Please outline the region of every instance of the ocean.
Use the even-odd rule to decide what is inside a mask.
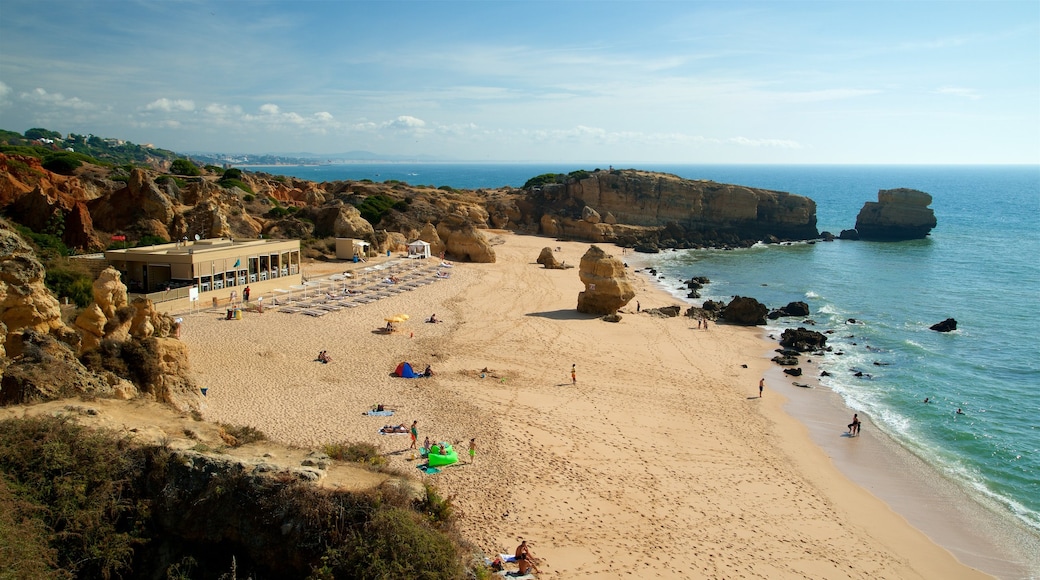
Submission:
[[[676,298],[698,305],[706,298],[727,301],[737,295],[753,297],[773,309],[797,300],[808,303],[816,330],[834,329],[827,342],[836,353],[816,360],[830,375],[819,380],[842,397],[847,406],[864,414],[888,436],[976,498],[1040,534],[1040,342],[1036,315],[1040,304],[1040,166],[820,166],[664,165],[642,164],[637,168],[714,181],[789,192],[810,197],[817,203],[818,230],[836,233],[853,227],[863,202],[876,201],[878,190],[906,187],[930,193],[938,225],[927,239],[894,243],[843,241],[757,246],[748,249],[668,251],[648,257]],[[523,185],[530,177],[551,172],[566,173],[595,166],[540,164],[419,164],[395,163],[246,168],[321,182],[349,179],[398,180],[408,183],[470,189]],[[678,280],[703,275],[711,280],[696,301],[688,299]],[[771,321],[766,330],[778,335],[784,328],[807,325],[802,318]],[[950,333],[933,332],[928,327],[947,318],[955,318],[959,329]]]

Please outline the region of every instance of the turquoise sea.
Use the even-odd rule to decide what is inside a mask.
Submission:
[[[805,195],[817,202],[818,230],[836,233],[853,226],[864,201],[876,201],[878,189],[908,187],[931,193],[938,224],[928,239],[894,243],[840,241],[752,247],[744,250],[697,250],[665,252],[650,259],[668,280],[706,275],[711,281],[698,300],[750,296],[773,308],[795,301],[807,301],[817,330],[835,329],[828,343],[843,354],[816,360],[831,376],[820,380],[905,448],[986,503],[1040,533],[1040,343],[1037,320],[1040,303],[1040,166],[835,166],[641,165],[637,168]],[[529,178],[542,173],[592,169],[596,166],[536,164],[405,164],[401,163],[248,168],[320,182],[348,179],[399,180],[410,183],[471,189],[522,185]],[[946,334],[931,331],[928,326],[951,317],[958,321],[958,331]],[[794,319],[769,323],[772,331],[805,323]],[[676,297],[685,298],[685,292],[675,288]],[[858,369],[870,377],[854,377]]]

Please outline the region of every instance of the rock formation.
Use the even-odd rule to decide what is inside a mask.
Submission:
[[[722,310],[721,315],[722,319],[730,323],[749,326],[758,325],[765,325],[768,308],[753,298],[737,296]]]
[[[563,269],[563,265],[557,260],[551,247],[544,247],[541,251],[537,259],[537,263],[542,265],[547,269]]]
[[[781,336],[780,345],[786,348],[801,352],[809,352],[826,349],[826,335],[817,331],[808,330],[803,327],[795,329],[785,329]]]
[[[528,196],[534,220],[542,224],[543,235],[561,235],[593,241],[614,241],[627,236],[645,236],[647,228],[654,229],[652,236],[661,246],[747,240],[756,241],[771,235],[781,239],[809,239],[817,237],[815,203],[807,198],[787,193],[702,181],[686,180],[673,175],[633,170],[595,171],[580,179],[573,179],[564,184],[549,184],[534,188]],[[598,217],[609,213],[612,222],[629,226],[619,231],[616,226]]]
[[[31,330],[44,334],[50,334],[74,347],[78,346],[79,338],[62,320],[60,304],[44,284],[45,272],[42,265],[36,258],[31,249],[15,232],[0,223],[0,356],[15,357],[21,353],[21,336],[24,331]]]
[[[861,240],[898,241],[925,238],[937,224],[933,210],[927,207],[933,201],[930,194],[911,189],[902,188],[890,190],[879,190],[877,202],[866,202],[858,215],[855,228]]]
[[[792,302],[784,307],[769,312],[768,317],[769,319],[774,320],[781,317],[785,317],[808,316],[810,312],[808,304],[801,301]]]
[[[22,341],[21,347],[22,353],[14,358],[4,371],[0,385],[0,405],[35,403],[49,400],[87,395],[110,395],[113,391],[112,387],[100,377],[89,371],[79,362],[70,348],[50,335],[31,329],[23,329],[20,334]]]
[[[121,282],[121,274],[115,268],[109,267],[103,270],[93,285],[94,299],[95,304],[99,307],[107,319],[113,319],[117,310],[128,305],[127,287]]]
[[[952,318],[948,318],[948,319],[930,326],[930,330],[941,332],[949,332],[953,331],[957,329],[957,321]]]
[[[424,241],[430,244],[430,250],[431,256],[439,256],[446,252],[446,247],[444,243],[441,239],[432,223],[427,222],[417,236],[417,239]]]
[[[482,263],[492,263],[496,261],[495,251],[482,232],[467,220],[455,217],[455,219],[445,220],[438,224],[437,231],[440,238],[444,241],[447,255],[454,259]]]
[[[581,259],[579,267],[579,277],[586,289],[578,294],[577,310],[582,313],[603,315],[616,314],[617,310],[625,305],[635,296],[635,292],[627,277],[624,264],[618,259],[596,246],[591,246]]]

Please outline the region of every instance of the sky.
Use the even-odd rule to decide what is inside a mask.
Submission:
[[[1030,1],[680,1],[312,1],[0,0],[0,128],[20,132],[33,127],[122,139],[181,152],[268,154],[369,152],[390,156],[420,156],[447,161],[643,163],[863,164],[1040,164],[1040,2]]]

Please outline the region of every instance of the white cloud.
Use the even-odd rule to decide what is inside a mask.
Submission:
[[[972,100],[978,100],[982,98],[974,89],[955,87],[943,87],[936,90],[935,92],[942,95],[948,95],[960,97]]]
[[[324,112],[319,112],[314,114],[315,119],[319,121],[326,122],[330,122],[334,121],[334,117],[331,113],[322,111]]]
[[[67,108],[77,110],[94,110],[98,108],[96,105],[82,100],[77,97],[66,97],[60,93],[48,93],[44,88],[37,88],[30,92],[20,94],[21,98],[37,104],[45,104],[63,108]]]
[[[220,117],[224,117],[233,115],[237,116],[242,114],[242,108],[236,105],[226,105],[213,103],[208,105],[203,109],[207,114]]]
[[[271,104],[265,104],[260,107],[260,113],[267,115],[278,115],[280,110],[279,105]]]
[[[143,109],[147,111],[176,112],[187,112],[194,111],[195,107],[194,101],[187,99],[172,100],[165,98],[160,98],[148,104]]]
[[[386,128],[402,130],[421,130],[426,126],[426,122],[418,118],[406,115],[402,115],[392,120],[385,122],[382,126]]]
[[[0,82],[0,100],[6,97],[13,91],[10,87],[1,81]]]

